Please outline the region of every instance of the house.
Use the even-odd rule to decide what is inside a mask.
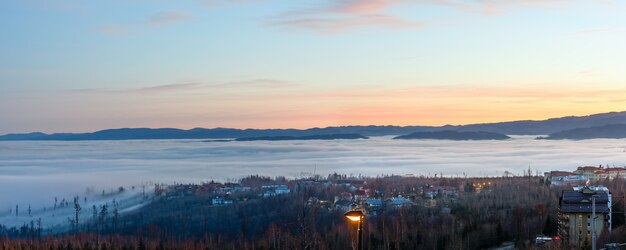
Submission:
[[[571,172],[561,171],[553,171],[549,172],[544,172],[544,182],[554,186],[558,186],[568,184],[582,184],[588,180],[588,178],[581,174]]]
[[[354,191],[354,199],[359,200],[364,200],[368,198],[369,198],[370,189],[361,189],[363,188]]]
[[[593,166],[581,166],[583,167],[579,167],[573,172],[580,175],[581,175],[590,180],[598,180],[600,179],[600,175],[604,170],[602,166],[597,167]]]
[[[265,198],[273,196],[286,194],[290,193],[290,190],[288,186],[286,185],[265,185],[267,186],[262,186],[263,194],[261,195]]]
[[[423,198],[427,199],[442,198],[453,198],[458,197],[459,192],[457,188],[448,186],[429,186],[428,188],[423,191]]]
[[[217,197],[217,196],[212,199],[212,204],[215,205],[225,205],[232,204],[233,202],[232,200],[223,198],[221,197]]]
[[[364,203],[367,208],[370,208],[383,207],[384,203],[385,202],[381,199],[377,199],[372,198],[365,200],[365,202]]]
[[[396,208],[414,204],[410,201],[410,200],[401,196],[397,196],[399,197],[393,197],[389,199],[388,200],[389,203],[391,207]]]
[[[604,171],[599,172],[600,178],[602,179],[606,179],[625,178],[626,176],[626,168],[621,167],[617,167],[609,168],[608,167],[603,170]]]
[[[351,210],[354,203],[352,200],[340,199],[342,200],[337,200],[334,205],[334,209],[338,211],[341,211],[346,212]]]
[[[335,202],[339,200],[352,200],[352,194],[347,192],[342,192],[337,196],[335,196]]]
[[[290,193],[290,190],[288,186],[286,185],[277,185],[274,191],[276,195],[286,194]]]
[[[559,235],[565,243],[572,247],[581,248],[591,242],[594,225],[596,234],[598,238],[604,233],[611,230],[612,216],[612,210],[611,206],[612,202],[611,192],[605,187],[584,186],[575,187],[573,191],[563,191],[560,199],[559,214]],[[595,206],[596,220],[592,218],[592,204],[595,199]]]
[[[622,178],[626,178],[626,168],[620,167],[604,167],[601,165],[598,167],[590,166],[578,167],[574,173],[579,174],[584,176],[590,180],[609,179]]]
[[[365,200],[364,205],[366,209],[366,211],[372,215],[377,215],[377,214],[385,209],[385,203],[383,199],[379,199],[372,198]]]

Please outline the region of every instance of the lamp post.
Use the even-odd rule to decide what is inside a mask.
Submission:
[[[597,249],[596,246],[597,237],[596,232],[596,196],[598,195],[592,195],[592,249],[595,250]]]
[[[353,210],[346,212],[344,215],[347,219],[354,223],[357,223],[357,245],[356,249],[358,250],[362,250],[363,246],[362,247],[363,235],[362,228],[363,226],[364,214],[361,210],[357,210],[355,205],[354,207],[353,205]]]
[[[597,217],[596,214],[596,199],[601,196],[597,195],[599,194],[594,194],[591,196],[592,208],[592,215],[591,222],[592,226],[591,230],[592,242],[592,250],[596,250],[597,249],[596,244],[597,243],[596,222]]]

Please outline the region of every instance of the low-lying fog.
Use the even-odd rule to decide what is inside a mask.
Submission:
[[[87,188],[112,190],[120,186],[139,185],[150,182],[183,183],[234,179],[253,174],[276,176],[298,177],[315,172],[322,175],[333,173],[374,176],[382,174],[398,174],[460,176],[501,176],[506,170],[518,175],[530,167],[533,173],[554,170],[574,170],[577,166],[606,164],[620,166],[626,164],[626,140],[603,139],[578,141],[561,141],[535,140],[531,137],[518,137],[504,141],[393,140],[389,137],[375,137],[368,140],[301,141],[207,142],[192,140],[106,141],[26,141],[0,142],[0,216],[17,204],[26,208],[30,203],[35,207],[53,204],[55,196],[70,199],[74,195],[84,194]]]

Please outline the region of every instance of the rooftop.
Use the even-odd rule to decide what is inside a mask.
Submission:
[[[592,197],[595,197],[596,209],[596,213],[605,213],[610,211],[609,205],[610,193],[601,188],[600,189],[593,187],[586,187],[571,191],[563,191],[562,196],[560,203],[560,208],[561,212],[566,213],[592,213]]]
[[[578,174],[572,172],[560,171],[551,171],[550,174],[550,176],[554,177],[569,176],[577,176]]]

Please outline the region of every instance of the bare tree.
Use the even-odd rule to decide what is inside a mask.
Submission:
[[[74,203],[75,215],[74,224],[75,222],[75,227],[76,231],[78,230],[79,220],[79,214],[82,209],[82,208],[79,203],[79,198],[78,196],[74,198]]]
[[[105,221],[108,211],[108,206],[109,205],[105,204],[101,206],[101,209],[99,213],[99,223],[101,227],[101,231],[102,230],[104,229]]]
[[[37,232],[38,240],[41,241],[42,225],[42,219],[39,217],[37,220]]]

